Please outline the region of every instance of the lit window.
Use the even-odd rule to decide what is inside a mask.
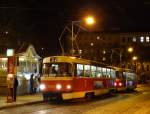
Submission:
[[[144,37],[142,35],[140,38],[141,43],[142,42],[144,42]]]
[[[92,43],[89,45],[93,46],[95,44]]]
[[[77,76],[83,76],[84,74],[83,69],[83,65],[81,64],[77,64]]]
[[[97,40],[101,39],[99,38],[101,37],[97,36]]]
[[[84,67],[84,71],[86,72],[84,72],[86,77],[89,77],[90,75],[90,65],[85,65]]]
[[[146,42],[149,42],[150,41],[149,36],[146,36]]]
[[[133,39],[133,42],[136,42],[136,37],[133,37],[132,41]]]

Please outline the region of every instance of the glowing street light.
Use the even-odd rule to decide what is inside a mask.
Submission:
[[[82,23],[80,22],[86,21],[84,22],[88,25],[92,25],[96,22],[95,21],[94,17],[90,16],[88,16],[84,19],[86,20],[74,21],[72,21],[72,25],[71,30],[72,38],[71,36],[72,40],[72,48],[71,51],[73,56],[74,52],[74,46],[73,41],[76,39],[74,39],[76,35],[74,35],[74,25],[76,24],[77,26],[77,23]],[[79,27],[80,28],[85,30],[82,26],[78,25]]]
[[[137,56],[133,56],[132,60],[135,61],[139,58]]]
[[[86,17],[85,20],[86,24],[91,25],[92,25],[96,22],[95,21],[94,17],[90,16]]]
[[[132,53],[134,49],[132,48],[134,47],[129,47],[128,50],[129,53]]]

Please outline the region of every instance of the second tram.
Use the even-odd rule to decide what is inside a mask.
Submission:
[[[117,91],[134,90],[137,86],[137,76],[134,70],[121,68],[114,67],[116,73],[116,77],[115,82],[114,84]]]

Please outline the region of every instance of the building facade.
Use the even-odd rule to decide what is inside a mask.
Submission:
[[[136,69],[139,76],[143,75],[143,74],[147,76],[145,77],[149,79],[150,73],[149,74],[150,66],[150,60],[149,55],[150,57],[150,50],[149,52],[150,46],[150,32],[128,32],[124,33],[114,32],[92,32],[88,33],[82,32],[75,38],[68,37],[68,41],[67,46],[68,44],[68,50],[65,52],[69,53],[73,51],[75,56],[78,56],[83,58],[90,59],[102,62],[113,65],[121,65],[121,67],[132,68]],[[132,53],[129,53],[127,49],[130,48],[128,47],[132,47],[134,49]],[[133,59],[132,59],[134,55],[135,56],[138,58],[135,62]],[[72,48],[72,42],[74,47]],[[75,49],[73,50],[69,50],[71,49]]]
[[[24,43],[18,50],[16,49],[15,48],[16,52],[15,50],[15,55],[18,59],[18,63],[16,67],[16,74],[19,81],[18,92],[17,90],[18,94],[25,94],[29,93],[29,81],[31,74],[39,75],[37,74],[39,74],[40,66],[40,62],[41,58],[36,52],[34,47],[32,46],[34,45],[28,44],[24,45]],[[0,94],[7,94],[7,60],[8,60],[5,54],[3,54],[2,56],[1,54],[0,61]]]

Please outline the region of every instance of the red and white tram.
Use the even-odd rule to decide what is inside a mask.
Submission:
[[[116,75],[116,79],[114,84],[117,91],[132,90],[134,90],[137,86],[137,76],[134,70],[129,69],[121,68],[114,67]]]
[[[114,91],[115,87],[114,85],[116,77],[114,68],[108,67],[106,65],[93,61],[83,59],[69,56],[50,56],[52,57],[47,57],[43,59],[43,75],[41,78],[41,83],[40,87],[43,94],[43,96],[44,100],[59,99],[67,100],[68,99],[81,98],[85,98],[84,97],[88,99],[92,97],[93,96],[99,95],[107,93]]]

